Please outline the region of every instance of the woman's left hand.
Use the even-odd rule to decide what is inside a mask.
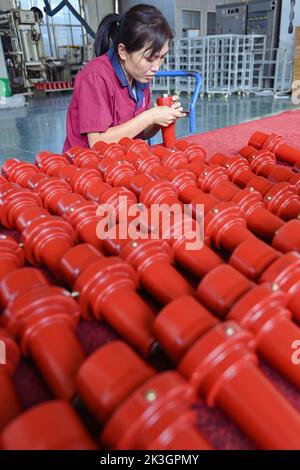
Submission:
[[[172,108],[182,112],[183,110],[183,108],[180,101],[179,102],[179,97],[178,95],[174,95],[173,97],[172,95],[173,104],[171,106]]]

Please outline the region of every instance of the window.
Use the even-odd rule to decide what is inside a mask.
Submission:
[[[182,29],[184,30],[195,29],[200,30],[201,28],[201,13],[200,11],[188,10],[182,10]]]
[[[214,12],[207,12],[207,30],[206,35],[215,35],[216,33],[216,13]]]
[[[70,46],[74,45],[81,46],[83,45],[83,33],[81,24],[78,20],[70,11],[67,7],[63,7],[55,16],[51,17],[46,15],[44,11],[45,4],[43,0],[21,0],[21,7],[25,9],[29,9],[34,6],[39,8],[43,13],[43,19],[41,25],[41,30],[43,38],[44,47],[46,56],[51,56],[51,49],[54,55],[59,58],[64,50],[61,46]],[[79,0],[69,0],[73,7],[80,13]],[[49,0],[52,10],[62,1],[60,0]],[[49,38],[48,29],[49,28],[50,36]]]

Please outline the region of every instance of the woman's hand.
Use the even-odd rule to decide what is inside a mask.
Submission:
[[[151,117],[151,124],[156,125],[163,127],[166,127],[175,122],[179,118],[186,117],[186,113],[183,113],[183,108],[178,100],[178,96],[172,96],[174,103],[170,106],[155,106],[146,112],[150,113]]]
[[[174,109],[176,109],[180,111],[183,111],[183,108],[180,101],[179,100],[179,96],[177,95],[173,95],[175,96],[172,96],[173,103],[171,107]]]

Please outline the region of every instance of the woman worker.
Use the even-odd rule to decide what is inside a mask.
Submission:
[[[140,4],[131,8],[123,15],[111,14],[106,16],[101,22],[98,28],[94,44],[95,57],[76,75],[74,91],[67,113],[67,135],[64,145],[63,152],[74,146],[91,147],[99,140],[109,143],[117,142],[123,137],[148,139],[157,133],[161,126],[165,127],[185,115],[177,96],[172,97],[174,102],[172,106],[151,107],[149,83],[162,64],[164,59],[168,52],[169,41],[172,37],[170,26],[159,10],[152,6]]]

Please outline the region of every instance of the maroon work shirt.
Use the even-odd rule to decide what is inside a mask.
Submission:
[[[138,115],[151,107],[151,103],[149,85],[135,81],[136,97],[126,78],[123,70],[114,51],[111,48],[108,53],[91,60],[76,76],[73,95],[67,113],[66,130],[67,134],[63,149],[63,152],[74,146],[88,147],[87,133],[92,132],[104,132],[109,128],[123,123]]]

